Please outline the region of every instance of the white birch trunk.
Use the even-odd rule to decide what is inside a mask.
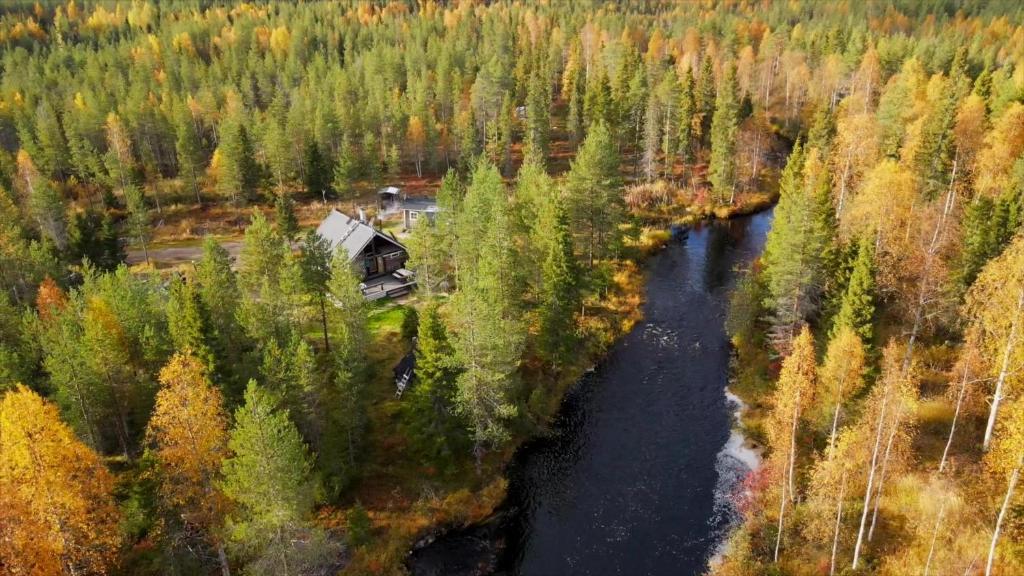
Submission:
[[[937,517],[932,536],[923,576],[928,576],[930,569],[930,567],[933,557],[938,534],[944,514],[947,501],[943,500]]]
[[[967,385],[969,376],[969,369],[970,363],[965,361],[965,365],[960,388],[958,393],[956,405],[954,414],[946,444],[941,458],[938,470],[939,474],[943,472],[948,458],[948,454],[953,440]]]
[[[887,471],[888,466],[895,437],[899,429],[900,421],[902,417],[902,406],[901,410],[896,413],[896,417],[892,425],[885,452],[879,477],[878,487],[876,493],[873,509],[872,519],[868,534],[868,541],[873,540],[873,534],[876,524]]]
[[[872,461],[869,469],[868,482],[865,494],[862,514],[852,562],[852,568],[856,569],[859,563],[860,553],[863,543],[863,538],[867,520],[867,516],[870,509],[871,497],[874,485],[874,481],[877,459],[883,433],[884,419],[888,401],[888,389],[883,397],[883,400],[878,421],[874,446],[872,453]]]
[[[991,576],[997,546],[1003,522],[1017,482],[1019,478],[1020,469],[1022,464],[1024,464],[1024,457],[1018,463],[1018,467],[1014,469],[1010,479],[1005,497],[999,512],[991,541],[985,572],[985,576]]]
[[[1024,307],[1024,287],[1021,287],[1016,310],[1004,351],[1000,369],[995,388],[985,433],[983,445],[983,449],[987,451],[989,449],[994,430],[999,407],[1004,395],[1005,382],[1008,376],[1010,360],[1015,347],[1018,328]]]
[[[844,472],[842,479],[837,505],[837,510],[830,564],[830,576],[834,576],[838,546],[841,523],[846,482],[846,473]]]

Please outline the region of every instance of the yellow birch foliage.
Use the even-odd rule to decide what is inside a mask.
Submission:
[[[804,408],[810,404],[815,386],[816,368],[813,338],[808,328],[805,326],[794,341],[791,354],[784,360],[774,396],[773,407],[766,424],[766,430],[771,451],[770,466],[774,473],[779,473],[790,462],[793,430],[803,416]]]
[[[176,354],[161,371],[159,377],[161,387],[156,397],[155,408],[148,425],[147,438],[156,446],[155,453],[160,473],[160,494],[165,505],[179,512],[184,520],[204,530],[214,543],[218,542],[217,532],[222,524],[226,500],[215,484],[227,452],[228,422],[220,392],[208,382],[203,364],[191,354]]]
[[[833,422],[837,405],[841,406],[839,424],[843,423],[842,408],[850,399],[860,391],[864,384],[865,350],[860,338],[851,326],[843,326],[837,330],[829,343],[824,361],[819,371],[818,413],[816,415],[829,430]]]
[[[1011,168],[1024,149],[1024,104],[1013,102],[994,123],[992,129],[985,138],[985,146],[979,154],[977,162],[976,189],[978,193],[995,197],[1009,186]]]
[[[55,407],[24,386],[19,385],[0,400],[0,568],[6,574],[45,576],[60,574],[95,575],[108,573],[115,564],[120,538],[118,527],[119,515],[113,499],[114,479],[96,454],[75,437],[71,429],[62,422]]]

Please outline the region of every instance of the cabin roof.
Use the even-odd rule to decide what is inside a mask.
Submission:
[[[400,192],[400,188],[393,186],[387,186],[378,190],[378,195],[398,195]]]
[[[333,208],[328,216],[321,222],[317,229],[317,234],[326,239],[330,244],[332,251],[336,251],[339,245],[345,248],[350,260],[354,260],[376,236],[400,248],[404,248],[401,244],[381,233],[369,225],[351,217]]]
[[[407,198],[402,204],[402,208],[405,210],[418,211],[426,211],[437,210],[437,204],[435,200],[431,198]]]

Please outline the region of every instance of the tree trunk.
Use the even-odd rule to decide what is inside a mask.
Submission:
[[[778,562],[779,551],[783,532],[784,522],[785,503],[787,499],[786,493],[788,489],[791,498],[795,499],[794,474],[796,446],[796,436],[799,417],[799,405],[800,395],[798,394],[796,400],[793,416],[793,422],[791,432],[791,439],[787,470],[780,488],[780,497],[782,501],[780,505],[780,514],[778,531],[774,554],[774,562]]]
[[[843,507],[843,500],[845,492],[846,478],[846,473],[844,472],[841,483],[841,487],[837,501],[837,510],[830,564],[830,576],[834,576],[838,546],[841,523]]]
[[[932,536],[923,576],[928,576],[932,560],[939,531],[944,514],[947,501],[943,500],[937,517]]]
[[[896,413],[896,416],[889,437],[880,472],[878,486],[876,493],[871,523],[868,534],[868,541],[873,540],[873,533],[876,525],[881,498],[882,497],[887,470],[895,437],[899,429],[900,421],[902,417],[902,409]]]
[[[326,308],[326,298],[321,295],[320,301],[321,315],[321,319],[325,351],[329,353],[330,351],[330,347],[328,334],[328,330]]]
[[[988,451],[990,445],[1000,404],[1003,398],[1003,391],[1009,372],[1009,366],[1012,353],[1015,347],[1018,328],[1024,307],[1024,287],[1022,287],[1019,296],[1016,310],[1004,351],[999,375],[997,379],[983,442],[983,450]]]
[[[218,558],[220,565],[222,576],[231,576],[231,573],[228,562],[224,547],[223,545],[218,545],[217,548]]]
[[[962,378],[961,384],[957,399],[955,410],[948,437],[940,462],[938,473],[941,474],[944,470],[947,461],[948,455],[953,439],[959,415],[961,410],[963,398],[964,398],[969,376],[969,362],[965,362],[964,372]]]
[[[1018,480],[1021,467],[1024,463],[1024,456],[1018,461],[1018,465],[1013,471],[1009,481],[1007,491],[999,512],[990,545],[986,567],[985,576],[991,576],[997,545],[1001,530],[1002,524],[1005,518],[1016,484]]]
[[[933,264],[945,237],[945,226],[949,215],[955,203],[955,185],[957,170],[957,159],[953,160],[952,171],[942,214],[935,226],[931,240],[925,254],[925,259],[918,288],[918,296],[914,314],[914,319],[905,354],[903,368],[904,372],[909,371],[917,336],[924,318],[925,307],[928,302],[929,281],[930,281]]]
[[[883,431],[884,420],[888,399],[888,389],[884,396],[880,411],[872,457],[871,464],[869,469],[868,482],[865,494],[862,514],[852,562],[852,568],[856,570],[859,563],[860,552],[863,542],[864,531],[866,526],[867,518],[870,507],[871,496],[874,485],[874,481],[878,452],[880,448]]]
[[[778,561],[781,542],[783,532],[784,522],[785,505],[787,500],[786,491],[787,493],[785,473],[780,486],[780,505],[779,518],[776,543],[775,544],[773,562],[777,563]]]

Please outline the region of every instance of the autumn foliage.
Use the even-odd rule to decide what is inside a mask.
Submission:
[[[108,573],[116,564],[120,545],[119,515],[113,499],[114,480],[97,455],[84,445],[60,419],[55,407],[24,386],[19,386],[0,400],[0,573],[45,576],[57,574],[95,575]]]

